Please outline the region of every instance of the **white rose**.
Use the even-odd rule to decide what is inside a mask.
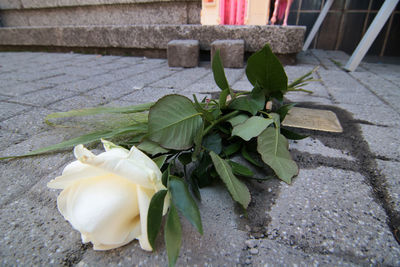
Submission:
[[[63,190],[58,197],[57,202],[58,208],[64,218],[70,222],[73,227],[81,233],[82,243],[92,242],[95,250],[107,250],[125,245],[134,239],[138,239],[143,250],[152,250],[147,237],[147,217],[149,205],[152,197],[159,190],[166,189],[161,182],[161,173],[157,165],[141,151],[134,147],[130,151],[104,140],[103,142],[106,152],[95,155],[81,145],[75,146],[74,153],[77,160],[66,166],[61,175],[48,183],[48,187]],[[166,197],[164,205],[164,215],[169,207],[169,197]]]

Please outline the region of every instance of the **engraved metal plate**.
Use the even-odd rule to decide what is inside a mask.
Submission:
[[[332,132],[343,132],[343,129],[335,113],[329,110],[310,109],[308,108],[293,107],[289,112],[282,123],[283,126],[287,126],[292,127],[323,131]]]

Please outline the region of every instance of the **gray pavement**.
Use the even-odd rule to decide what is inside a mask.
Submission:
[[[290,81],[320,64],[315,77],[322,80],[306,86],[315,94],[299,92],[287,94],[288,100],[298,102],[300,106],[329,109],[337,113],[344,129],[342,134],[304,131],[310,138],[291,143],[291,151],[301,170],[290,186],[276,180],[261,183],[248,182],[252,197],[247,219],[233,202],[228,193],[219,186],[202,190],[203,201],[199,204],[205,229],[203,236],[199,236],[187,221],[183,224],[184,238],[178,266],[230,266],[234,265],[281,266],[337,265],[342,266],[367,265],[400,266],[400,247],[393,234],[395,229],[400,227],[400,65],[362,63],[356,72],[348,73],[339,68],[349,58],[346,54],[336,51],[312,50],[298,55],[299,65],[285,67]],[[42,121],[45,116],[53,112],[103,105],[110,106],[130,105],[156,100],[163,95],[177,93],[191,97],[195,93],[200,99],[217,91],[208,62],[202,62],[200,67],[192,69],[168,68],[166,60],[128,57],[46,53],[1,53],[0,58],[0,156],[20,154],[57,142],[81,132],[81,128],[50,127]],[[73,159],[72,152],[67,152],[0,162],[0,266],[28,266],[32,265],[51,266],[167,266],[166,256],[162,239],[158,240],[158,250],[153,253],[143,252],[136,241],[117,249],[105,252],[93,251],[91,245],[82,245],[79,234],[66,222],[56,208],[57,191],[46,188],[46,183],[61,173],[63,167]],[[244,69],[226,69],[228,79],[234,89],[251,89],[246,79]],[[86,129],[90,122],[82,120],[82,127]]]

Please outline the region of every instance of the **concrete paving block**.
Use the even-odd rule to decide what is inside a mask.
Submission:
[[[89,76],[81,75],[83,76],[70,75],[64,74],[63,72],[63,74],[49,78],[43,79],[43,81],[50,83],[54,83],[59,85],[61,84],[65,84],[83,80],[86,78],[89,78]]]
[[[200,211],[204,228],[204,233],[201,237],[188,221],[182,217],[182,246],[179,258],[177,262],[177,266],[235,266],[240,264],[240,258],[242,254],[242,250],[246,247],[245,242],[248,238],[247,233],[238,229],[237,219],[239,215],[234,212],[234,204],[230,196],[222,185],[210,188],[201,189],[202,200],[199,204]],[[108,266],[113,265],[130,266],[133,261],[135,265],[142,266],[162,266],[167,265],[167,258],[163,239],[161,236],[157,240],[157,249],[155,253],[149,253],[141,250],[137,241],[134,241],[124,247],[109,251],[102,252],[88,249],[78,266],[89,266],[95,262],[99,266]]]
[[[245,69],[243,68],[238,69],[226,68],[224,71],[228,82],[231,86],[236,82],[244,77],[248,78],[245,75]],[[209,71],[212,73],[212,70]],[[214,78],[213,79],[214,81]]]
[[[316,57],[322,66],[324,68],[330,70],[338,70],[342,68],[346,63],[349,57],[347,54],[341,51],[330,51],[322,50],[310,49],[311,53]]]
[[[376,106],[358,105],[342,104],[338,104],[336,105],[344,109],[352,114],[355,120],[360,120],[364,122],[371,123],[378,126],[383,126],[400,127],[400,115],[393,109],[387,105]]]
[[[0,130],[0,147],[3,149],[18,143],[21,142],[26,139],[26,136],[19,133],[7,131],[8,130]]]
[[[32,134],[28,139],[22,142],[9,147],[0,151],[0,157],[3,157],[17,155],[22,155],[37,149],[54,144],[59,143],[69,138],[75,137],[82,132],[79,132],[75,129],[56,127],[51,130],[39,133],[35,135]],[[38,160],[41,157],[37,157]]]
[[[232,85],[231,86],[234,90],[249,91],[251,91],[253,89],[253,85],[247,80],[247,77],[244,77],[236,82]]]
[[[109,102],[109,101],[120,98],[142,88],[142,87],[137,85],[126,79],[124,80],[116,81],[109,84],[105,86],[100,87],[90,91],[86,94],[98,99],[103,99],[103,101]]]
[[[339,255],[326,255],[305,251],[301,248],[280,243],[274,240],[262,239],[257,247],[259,253],[256,255],[247,255],[247,258],[245,262],[248,266],[262,266],[266,267],[281,266],[349,266],[354,266],[355,263]]]
[[[46,82],[40,81],[35,81],[37,82],[32,82],[20,83],[12,85],[4,86],[0,86],[0,92],[3,94],[10,96],[16,96],[21,95],[35,91],[50,88],[54,86],[54,84],[51,84]]]
[[[296,57],[297,61],[298,64],[305,65],[319,66],[320,65],[320,61],[314,56],[310,50],[306,50],[308,51],[302,51],[298,53]]]
[[[215,54],[217,50],[219,50],[222,63],[225,68],[242,68],[244,64],[244,46],[245,44],[243,40],[216,40],[211,43],[211,60],[213,59]]]
[[[91,77],[103,74],[108,72],[109,71],[105,69],[100,67],[91,67],[73,66],[69,66],[62,69],[62,70],[64,74],[71,76]]]
[[[47,71],[49,70],[44,71],[40,71],[40,66],[37,65],[27,70],[21,69],[19,69],[10,73],[3,74],[1,75],[1,79],[7,79],[26,82],[30,82],[48,79],[51,79],[58,76],[62,75],[62,71],[60,70],[55,70]],[[48,83],[53,83],[49,81]]]
[[[145,87],[142,89],[133,91],[133,92],[121,98],[121,100],[130,102],[131,104],[129,105],[143,103],[154,102],[166,95],[181,93],[176,89],[170,89],[154,87]]]
[[[322,97],[318,97],[308,93],[302,92],[290,92],[286,94],[285,94],[284,98],[292,102],[298,103],[305,102],[309,102],[322,105],[332,105],[334,104],[332,100],[328,98]]]
[[[394,64],[374,63],[370,63],[362,62],[362,67],[371,72],[377,75],[398,86],[400,86],[400,78],[398,74],[400,70],[399,66]]]
[[[163,64],[161,64],[157,61],[155,62],[147,60],[147,62],[145,63],[139,63],[133,66],[126,67],[122,69],[113,70],[109,73],[112,74],[116,79],[117,77],[119,81],[120,80],[128,78],[134,78],[134,76],[140,75],[150,71],[155,72],[159,72],[163,74],[171,74],[171,75],[177,71],[176,69],[167,69],[165,68],[166,60],[164,60]],[[157,75],[161,75],[159,74],[154,74]]]
[[[1,208],[0,229],[0,264],[3,266],[25,266],[29,265],[46,266],[54,266],[69,265],[77,252],[82,247],[80,243],[80,235],[76,232],[71,230],[70,226],[56,210],[56,202],[51,202],[43,201],[42,196],[25,195],[17,200]]]
[[[318,73],[321,77],[322,82],[326,87],[329,93],[332,97],[334,101],[338,103],[349,104],[355,104],[371,106],[379,106],[383,104],[382,101],[356,80],[344,71],[325,70],[319,69]]]
[[[10,97],[11,96],[0,95],[0,101],[4,101],[9,99]]]
[[[48,171],[41,166],[48,167],[52,169],[56,168],[60,165],[62,161],[65,161],[65,156],[58,155],[57,157],[51,156],[43,156],[40,160],[31,158],[25,159],[12,160],[8,162],[5,161],[1,162],[0,168],[2,175],[1,183],[2,183],[1,191],[0,206],[2,206],[19,198],[23,195],[34,185],[41,179],[43,175],[47,175]]]
[[[208,74],[199,80],[198,80],[188,87],[185,88],[184,91],[209,93],[210,92],[220,92],[221,90],[216,84],[211,69],[210,69]],[[227,69],[229,68],[225,69],[225,74],[229,84],[232,87],[232,85],[237,83],[237,82],[243,78],[244,73],[244,69]],[[238,89],[234,87],[233,87],[234,89]],[[243,90],[245,89],[240,89]]]
[[[14,116],[22,112],[28,110],[33,108],[25,105],[24,105],[13,103],[6,102],[2,101],[0,104],[0,120],[4,120]]]
[[[284,66],[284,69],[288,78],[288,83],[290,83],[299,77],[311,71],[316,67],[318,66],[318,64],[313,67],[314,66],[295,65],[288,65]],[[314,78],[317,78],[315,74],[315,73],[313,74]]]
[[[211,72],[208,74],[194,83],[190,85],[189,85],[181,91],[182,93],[189,92],[207,93],[210,92],[220,92],[221,90],[216,84],[213,77],[213,75]]]
[[[157,87],[173,89],[178,89],[183,90],[196,82],[208,74],[210,70],[209,70],[202,68],[191,68],[189,69],[184,69],[180,71],[174,72],[173,74],[166,77],[165,78],[150,84],[149,85],[153,87]]]
[[[341,258],[345,255],[349,255],[348,259],[355,264],[368,265],[396,265],[400,264],[400,248],[386,223],[386,215],[383,209],[372,196],[371,188],[365,182],[366,178],[357,173],[325,167],[320,167],[316,169],[302,170],[291,185],[282,184],[279,196],[271,210],[267,215],[272,219],[267,228],[268,238],[290,246],[300,248],[308,253],[316,253],[332,255]]]
[[[370,125],[364,125],[362,124],[360,125],[364,139],[366,140],[372,153],[374,153],[378,157],[382,157],[396,160],[400,160],[400,148],[399,144],[400,136],[400,129],[396,127],[381,127]]]
[[[172,75],[176,73],[176,70],[173,70],[164,65],[164,67],[161,67],[160,64],[156,64],[152,70],[154,71],[152,71],[148,70],[136,75],[133,75],[122,80],[119,82],[126,84],[130,84],[128,85],[132,87],[130,88],[138,89],[143,88],[164,79],[166,79]],[[163,60],[164,64],[167,61]]]
[[[399,91],[400,81],[398,84],[394,82],[396,78],[393,76],[386,78],[383,73],[378,75],[371,72],[352,72],[351,75],[367,88],[378,96],[382,99],[398,112],[400,112],[400,89]],[[387,79],[390,78],[390,80]]]
[[[328,91],[326,87],[320,82],[309,82],[308,84],[301,87],[303,89],[308,90],[312,92],[312,93],[308,95],[316,97],[330,98],[329,92]],[[296,76],[293,78],[297,78],[301,76]],[[318,77],[313,77],[316,79],[318,79]],[[296,92],[290,92],[292,93],[296,93]],[[301,93],[302,92],[298,92],[297,93]]]
[[[53,103],[57,101],[65,99],[69,97],[71,97],[77,94],[76,92],[64,90],[59,90],[53,88],[47,89],[46,89],[35,92],[31,92],[23,95],[14,97],[9,100],[17,103],[31,105],[39,107],[44,107]]]
[[[167,43],[167,51],[168,65],[171,67],[184,67],[188,68],[193,67],[197,67],[199,62],[199,40],[173,40]]]
[[[0,122],[0,128],[8,131],[14,133],[23,135],[27,137],[34,135],[45,130],[49,130],[52,128],[46,124],[44,120],[46,116],[53,112],[49,109],[37,108],[33,108],[33,109],[22,113],[11,118]]]
[[[290,150],[297,150],[301,152],[304,152],[312,154],[318,154],[324,156],[324,157],[339,158],[351,161],[356,161],[353,157],[349,155],[349,151],[343,151],[326,146],[319,140],[312,137],[308,137],[308,138],[301,140],[296,141],[292,140],[290,142]]]
[[[33,52],[32,54],[32,58],[30,58],[30,61],[35,62],[41,64],[53,63],[58,62],[62,62],[68,64],[74,60],[80,58],[81,54],[71,53],[49,53]]]
[[[116,60],[111,63],[116,64],[126,64],[128,66],[134,66],[144,61],[145,59],[145,57],[132,57],[134,56],[126,57],[123,56],[116,58]]]
[[[386,181],[384,185],[385,185],[388,191],[389,195],[389,203],[394,206],[393,207],[395,211],[400,212],[400,177],[399,173],[400,167],[400,162],[390,161],[376,160],[379,168],[381,172],[385,177]]]
[[[101,86],[107,85],[114,81],[118,80],[117,79],[114,74],[110,73],[87,78],[87,79],[71,83],[60,85],[59,84],[56,88],[60,90],[65,90],[74,91],[82,93],[84,93],[90,90],[97,88]]]
[[[95,107],[102,105],[106,103],[111,100],[107,97],[107,96],[100,93],[96,93],[98,89],[94,89],[91,91],[77,96],[73,96],[69,98],[64,99],[48,106],[46,107],[49,109],[54,110],[54,112],[64,112],[75,109],[79,109]]]

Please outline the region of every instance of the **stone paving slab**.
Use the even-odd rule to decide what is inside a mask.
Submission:
[[[306,252],[318,252],[322,254],[329,254],[346,259],[357,264],[381,264],[396,265],[400,264],[400,249],[398,244],[394,243],[392,234],[386,224],[386,216],[384,211],[372,196],[371,188],[367,185],[364,177],[357,173],[324,167],[311,170],[302,170],[291,186],[282,183],[279,198],[268,214],[271,218],[267,231],[269,239],[277,240],[291,246],[297,247]],[[387,245],[385,251],[380,250],[383,243]]]
[[[248,182],[252,197],[247,219],[221,185],[202,190],[203,201],[199,204],[206,233],[200,237],[187,221],[183,220],[184,240],[177,266],[259,266],[310,265],[337,266],[374,265],[393,266],[400,265],[400,248],[391,231],[400,224],[396,219],[400,212],[399,189],[400,135],[399,115],[400,102],[394,100],[398,93],[395,86],[399,77],[398,66],[363,63],[355,73],[344,72],[340,67],[349,58],[345,53],[316,50],[311,50],[298,55],[299,65],[285,67],[290,82],[320,64],[314,77],[323,80],[304,87],[315,93],[294,92],[287,95],[287,100],[299,102],[300,106],[330,109],[337,113],[344,129],[344,134],[319,133],[314,131],[302,132],[310,138],[291,142],[290,146],[293,157],[300,164],[300,172],[291,186],[275,180],[260,183]],[[43,117],[52,112],[103,105],[108,106],[124,106],[156,100],[164,95],[174,93],[182,94],[192,99],[192,93],[199,99],[219,91],[214,82],[209,63],[200,62],[200,67],[194,69],[168,68],[166,60],[127,57],[50,53],[11,53],[0,53],[0,156],[23,153],[76,135],[76,129],[50,127],[43,122]],[[0,213],[0,266],[29,265],[54,266],[167,266],[167,260],[162,239],[158,239],[157,252],[151,253],[142,251],[137,240],[121,248],[105,252],[93,251],[91,245],[82,245],[79,234],[66,222],[56,209],[57,190],[51,190],[46,187],[47,182],[60,174],[64,166],[73,159],[71,150],[57,154],[0,162]],[[226,69],[227,79],[234,89],[252,89],[246,78],[244,69]],[[90,126],[90,118],[80,118],[75,121]],[[265,176],[268,169],[258,174]],[[377,192],[383,193],[382,199]]]
[[[368,143],[371,150],[377,157],[381,157],[395,160],[400,161],[400,148],[399,144],[400,136],[400,128],[385,127],[381,127],[372,125],[361,125],[361,129],[363,133],[365,139]]]
[[[387,189],[389,192],[390,199],[389,202],[393,205],[396,210],[400,210],[400,176],[399,172],[400,168],[400,162],[393,161],[389,161],[377,160],[378,167],[382,173],[383,173],[386,178],[386,183]]]

